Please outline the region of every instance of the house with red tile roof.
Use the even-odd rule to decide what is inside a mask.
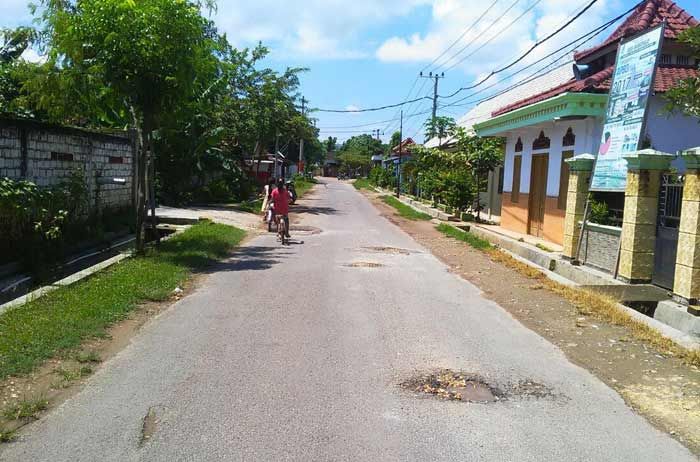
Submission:
[[[530,234],[558,244],[563,242],[568,176],[568,165],[565,160],[578,154],[598,152],[606,113],[607,95],[611,87],[618,47],[621,41],[665,23],[664,41],[655,75],[645,131],[642,138],[646,145],[660,151],[673,153],[700,145],[700,127],[696,118],[665,114],[663,94],[683,79],[700,76],[699,64],[684,45],[676,40],[682,31],[700,24],[697,20],[671,0],[646,0],[635,9],[606,40],[594,47],[575,53],[574,58],[579,73],[571,72],[571,79],[493,110],[489,118],[476,124],[473,129],[481,136],[498,136],[506,139],[501,220],[501,227],[523,234]],[[675,163],[675,167],[682,169],[682,165]],[[624,194],[619,199],[624,202]]]

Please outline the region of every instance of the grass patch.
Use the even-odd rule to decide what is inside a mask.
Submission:
[[[8,443],[14,441],[16,437],[16,435],[15,431],[12,431],[0,430],[0,443]]]
[[[419,212],[407,205],[392,196],[385,195],[381,196],[381,200],[388,205],[396,209],[399,215],[410,220],[429,220],[433,217],[425,213]]]
[[[372,184],[368,178],[358,178],[352,183],[354,187],[358,190],[370,190],[374,189]]]
[[[98,353],[94,351],[90,351],[88,352],[80,352],[75,355],[75,360],[80,363],[98,363],[102,361]]]
[[[258,214],[261,210],[263,202],[263,198],[261,198],[251,201],[244,202],[235,207],[238,209],[245,212]]]
[[[49,402],[43,398],[36,398],[38,399],[25,400],[21,401],[14,405],[4,410],[2,416],[8,420],[17,420],[27,418],[35,418],[38,413],[48,408]]]
[[[295,179],[294,184],[297,194],[297,198],[301,198],[309,191],[318,183],[314,178],[314,180],[300,179]]]
[[[228,226],[206,222],[201,222],[161,244],[160,248],[149,250],[146,255],[129,259],[93,276],[68,287],[63,287],[23,306],[8,311],[0,315],[0,379],[17,374],[30,372],[44,361],[64,351],[76,348],[87,338],[105,335],[105,329],[112,324],[123,319],[143,301],[161,301],[167,299],[175,288],[194,270],[204,267],[227,255],[244,237],[244,231]]]
[[[489,242],[471,233],[461,230],[449,225],[443,223],[436,226],[437,230],[448,236],[464,242],[477,249],[488,249],[492,247]]]

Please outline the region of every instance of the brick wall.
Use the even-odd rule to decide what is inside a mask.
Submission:
[[[59,183],[76,170],[82,170],[86,178],[90,197],[90,206],[92,210],[109,208],[118,209],[132,207],[132,196],[134,149],[131,139],[126,132],[108,134],[92,131],[19,120],[0,119],[0,176],[18,180],[25,179],[34,182],[40,186],[47,186]],[[107,178],[126,178],[126,185],[100,185],[96,179],[100,176]]]
[[[605,271],[611,273],[615,273],[615,266],[617,262],[617,255],[619,251],[621,228],[609,226],[603,226],[589,223],[586,230],[584,231],[581,246],[580,260],[585,264]]]

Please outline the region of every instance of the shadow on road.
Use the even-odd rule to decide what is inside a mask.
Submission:
[[[319,206],[293,205],[290,211],[293,213],[301,214],[322,215],[339,215],[343,213],[338,210],[332,207]]]
[[[247,271],[266,270],[281,262],[286,257],[281,247],[250,246],[242,248],[234,253],[230,260],[218,263],[206,269],[207,273],[242,271]]]

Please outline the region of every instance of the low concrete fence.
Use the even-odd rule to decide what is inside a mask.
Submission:
[[[621,237],[621,228],[612,226],[601,225],[593,223],[587,223],[582,235],[581,251],[579,259],[584,264],[602,270],[611,274],[615,272]]]
[[[81,170],[85,177],[90,195],[90,207],[96,209],[101,208],[120,209],[131,207],[133,203],[132,193],[135,152],[135,142],[128,132],[105,133],[24,120],[0,118],[0,177],[7,177],[14,180],[29,180],[40,186],[50,186],[61,182],[77,170]],[[99,177],[108,178],[126,178],[125,184],[100,184]]]

